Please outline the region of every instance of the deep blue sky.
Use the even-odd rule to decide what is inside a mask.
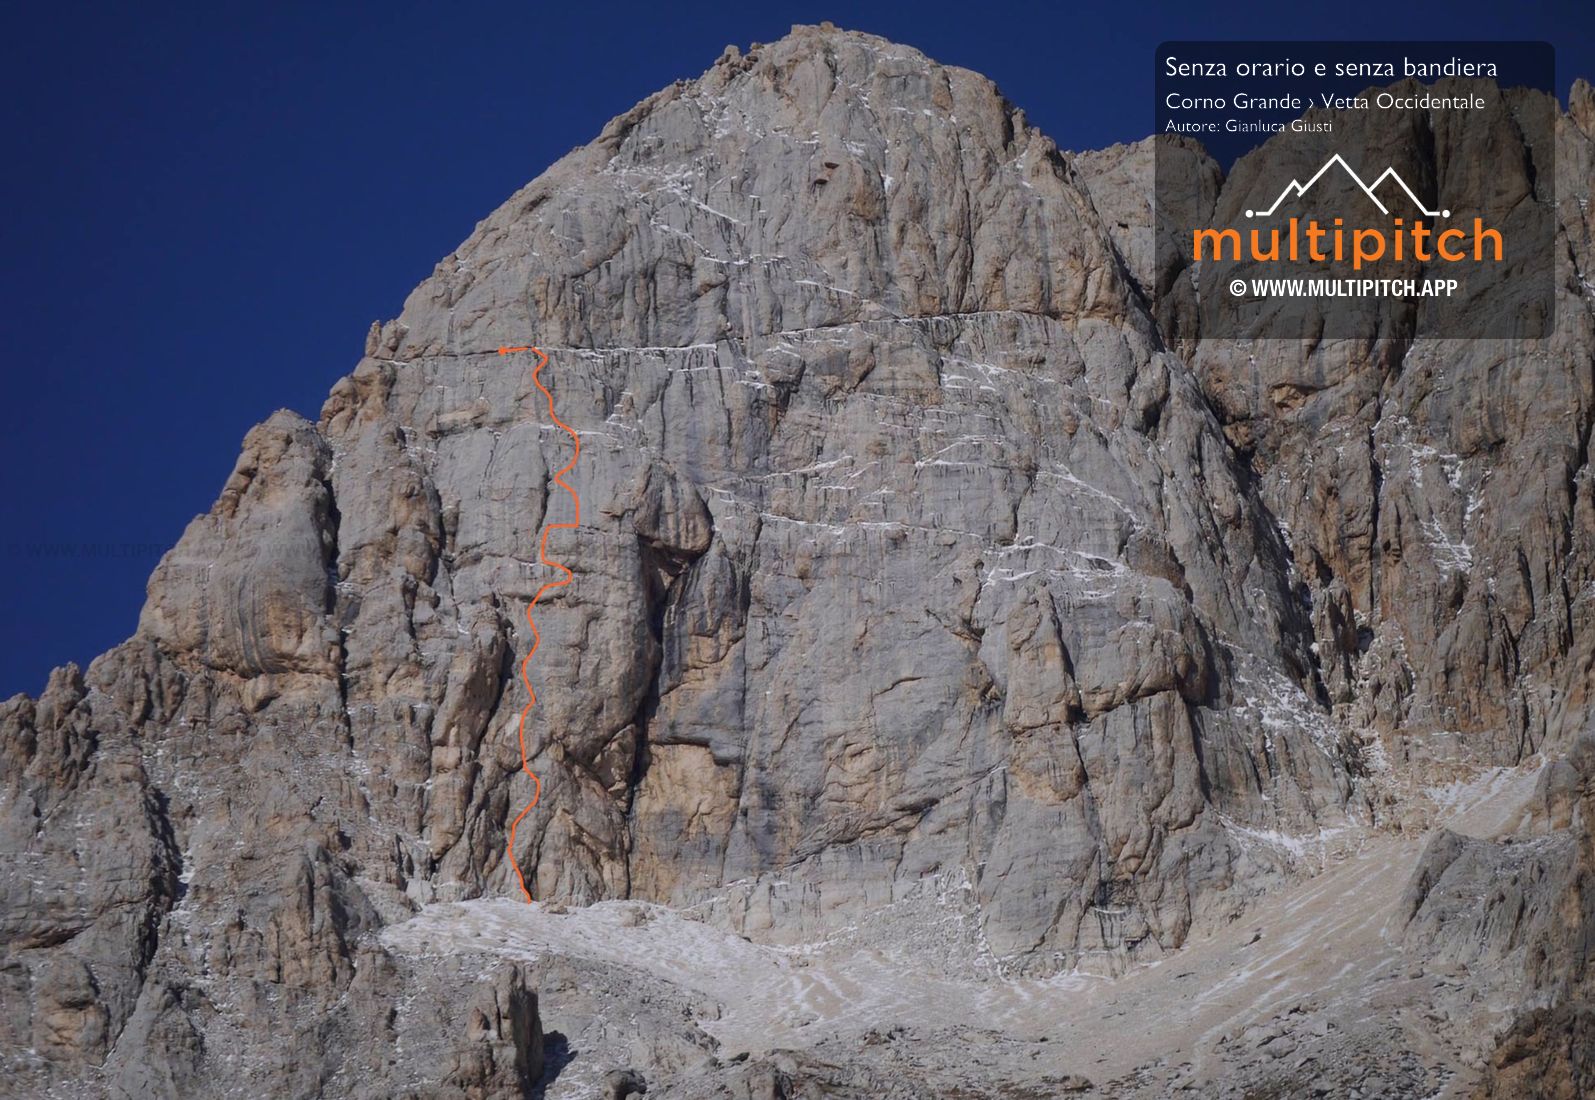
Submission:
[[[314,418],[329,387],[356,364],[370,320],[395,316],[407,292],[503,198],[649,92],[707,69],[725,45],[777,39],[794,22],[830,21],[908,42],[940,60],[983,71],[1066,149],[1144,137],[1152,125],[1152,50],[1163,39],[1548,39],[1558,48],[1558,89],[1595,70],[1595,23],[1584,4],[1239,4],[1211,14],[1205,4],[1032,5],[998,2],[860,4],[757,2],[745,4],[252,4],[139,5],[12,3],[0,40],[0,108],[6,147],[0,239],[3,279],[4,432],[0,432],[0,564],[8,588],[0,628],[0,697],[41,688],[52,665],[88,659],[131,634],[157,554],[215,499],[248,428],[284,405]]]

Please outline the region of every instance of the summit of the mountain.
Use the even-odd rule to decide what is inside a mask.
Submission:
[[[159,563],[135,637],[0,708],[0,805],[4,1072],[29,1086],[134,1095],[574,1095],[642,1075],[652,1096],[961,1095],[1159,1095],[1181,1083],[1289,1087],[1384,1065],[1389,1086],[1426,1089],[1515,1072],[1484,1023],[1581,1005],[1583,947],[1546,913],[1584,911],[1594,598],[1588,86],[1558,128],[1559,272],[1557,332],[1537,345],[1382,338],[1274,348],[1191,340],[1193,273],[1153,259],[1150,144],[1064,153],[984,78],[867,34],[803,26],[650,96],[508,199],[380,326],[314,422],[283,412],[251,431],[216,503]],[[571,444],[547,417],[521,345],[541,347],[558,416],[580,435],[581,528],[550,539],[575,580],[540,603],[528,748],[542,796],[515,836],[538,907],[526,909],[505,850],[508,824],[532,796],[517,746],[529,599],[554,574],[538,561],[538,532],[573,515],[552,480]],[[1115,1052],[1071,1045],[1076,1010],[1145,1021]],[[1189,143],[1193,187],[1215,205],[1235,200],[1213,161]],[[1555,1063],[1554,1014],[1511,1040]],[[1361,997],[1390,978],[1388,1004]]]

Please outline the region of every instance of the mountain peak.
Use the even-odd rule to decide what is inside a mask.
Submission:
[[[456,352],[520,339],[506,325],[567,346],[680,346],[861,321],[1010,309],[1045,316],[1125,316],[1129,306],[1107,235],[1054,143],[1026,123],[989,80],[868,34],[803,27],[776,43],[725,56],[699,79],[667,87],[611,121],[596,141],[566,157],[488,218],[409,302],[386,346],[398,359]],[[583,314],[573,329],[568,295],[627,303],[618,315]],[[598,285],[636,273],[658,282],[653,291]],[[499,308],[507,291],[531,309],[512,317]],[[498,271],[490,292],[481,279],[487,269]],[[503,285],[511,267],[525,286]]]
[[[161,561],[135,638],[0,709],[0,837],[20,858],[0,867],[3,1069],[38,1094],[510,1095],[532,1093],[684,1096],[1302,1093],[1433,1095],[1487,1063],[1506,1006],[1521,1007],[1550,1058],[1582,1015],[1527,1014],[1560,997],[1591,903],[1589,671],[1595,664],[1595,484],[1590,468],[1589,141],[1564,123],[1560,329],[1547,341],[1435,341],[1420,328],[1353,341],[1176,342],[1151,319],[1200,274],[1153,259],[1150,142],[1067,159],[983,78],[875,37],[816,26],[721,60],[628,110],[490,214],[381,327],[314,423],[281,413],[250,432],[215,504]],[[1179,142],[1195,201],[1243,204],[1197,145]]]

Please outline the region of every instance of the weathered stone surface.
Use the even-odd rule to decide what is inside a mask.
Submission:
[[[700,1026],[713,1003],[640,983],[622,968],[562,972],[558,960],[396,954],[377,935],[427,903],[519,893],[505,854],[507,825],[531,797],[516,745],[528,599],[552,574],[537,562],[537,532],[572,515],[551,477],[570,454],[511,344],[538,343],[560,417],[581,433],[581,528],[549,540],[576,579],[540,604],[528,746],[543,796],[516,836],[536,896],[571,906],[617,897],[667,903],[764,944],[846,936],[885,905],[930,897],[972,921],[986,974],[1119,973],[1224,925],[1296,868],[1294,838],[1421,818],[1411,787],[1449,780],[1448,767],[1564,754],[1590,720],[1595,506],[1591,476],[1590,91],[1581,84],[1560,127],[1555,195],[1564,230],[1557,336],[1535,347],[1382,339],[1315,349],[1194,344],[1194,288],[1184,271],[1154,269],[1146,145],[1070,158],[979,77],[870,36],[803,27],[647,99],[508,200],[415,291],[312,422],[281,412],[249,434],[233,477],[155,572],[136,637],[0,708],[0,843],[13,858],[0,890],[0,1071],[27,1087],[125,1095],[516,1095],[583,1054],[540,1022],[552,1013],[669,1096],[917,1095],[983,1085],[964,1054],[987,1040],[967,1029],[856,1058],[845,1043],[723,1064]],[[1550,857],[1588,842],[1580,765],[1553,766],[1535,822],[1544,858],[1505,857],[1482,838],[1436,841],[1405,904],[1411,937],[1449,927],[1469,888],[1516,874],[1477,943],[1452,945],[1450,962],[1524,964],[1531,939],[1550,968],[1576,946],[1550,931],[1576,891]],[[1225,202],[1217,166],[1191,147],[1193,186]],[[1071,1064],[1035,1088],[1092,1088]],[[1547,993],[1577,1020],[1578,981]],[[622,1042],[604,1022],[630,1013],[640,1034]]]
[[[1589,366],[1595,330],[1589,305],[1591,140],[1578,120],[1589,113],[1590,86],[1580,81],[1556,127],[1554,173],[1544,146],[1525,146],[1502,111],[1474,126],[1439,128],[1411,140],[1430,176],[1471,173],[1501,160],[1501,147],[1525,148],[1493,188],[1500,204],[1554,203],[1558,216],[1556,329],[1543,341],[1443,340],[1402,332],[1371,332],[1356,341],[1193,342],[1189,316],[1158,313],[1166,338],[1184,348],[1227,437],[1254,472],[1262,502],[1290,536],[1294,566],[1311,602],[1317,667],[1335,711],[1355,728],[1378,731],[1387,751],[1399,757],[1440,754],[1509,764],[1547,745],[1565,747],[1588,723],[1591,692],[1595,517],[1588,454],[1595,381]],[[1171,307],[1168,274],[1153,271],[1145,211],[1152,192],[1152,143],[1082,155],[1079,164],[1095,203],[1118,217],[1109,228],[1139,281],[1160,287],[1159,311]],[[1246,202],[1258,160],[1243,160],[1209,201],[1221,222]],[[1194,280],[1185,269],[1174,282],[1182,301]]]

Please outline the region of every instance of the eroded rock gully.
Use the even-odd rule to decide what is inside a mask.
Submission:
[[[0,707],[4,1074],[20,1088],[120,1095],[574,1095],[607,1072],[636,1069],[655,1096],[1163,1094],[1182,1084],[1281,1091],[1385,1057],[1369,1096],[1440,1087],[1519,1096],[1525,1073],[1575,1096],[1588,1078],[1588,750],[1595,609],[1589,188],[1595,99],[1581,82],[1557,128],[1557,173],[1534,184],[1560,217],[1557,333],[1537,344],[1377,338],[1319,345],[1194,343],[1188,271],[1153,269],[1150,145],[1064,154],[983,78],[867,35],[801,27],[647,99],[509,199],[381,326],[313,423],[284,411],[252,431],[217,503],[159,564],[134,638]],[[1258,913],[1283,921],[1335,888],[1354,966],[1290,1009],[1258,994],[1231,1026],[1197,1017],[1102,1077],[1060,1003],[987,1033],[892,1000],[862,1023],[822,997],[754,1002],[763,1031],[737,1023],[738,986],[695,983],[659,960],[690,939],[700,970],[743,956],[746,976],[901,951],[953,982],[912,996],[982,999],[1079,980],[1135,1009],[1164,1004],[1182,959],[1222,969],[1277,928],[1229,941]],[[548,487],[567,445],[539,416],[529,374],[493,351],[532,340],[545,350],[559,414],[582,434],[583,528],[556,544],[577,580],[541,604],[533,760],[543,800],[519,833],[538,899],[568,908],[565,949],[472,936],[474,907],[514,893],[504,829],[529,794],[514,742],[538,529],[566,506]],[[693,916],[644,962],[582,933],[623,898]],[[1446,795],[1500,780],[1522,813],[1471,832],[1424,831],[1455,808]],[[1351,972],[1396,991],[1356,1017],[1329,993]],[[402,932],[460,902],[458,920],[429,942]],[[1192,149],[1192,172],[1223,202],[1219,171]],[[1411,1004],[1444,1002],[1441,1023],[1415,1022]],[[641,905],[615,943],[663,915]],[[1439,143],[1437,165],[1471,155]]]

